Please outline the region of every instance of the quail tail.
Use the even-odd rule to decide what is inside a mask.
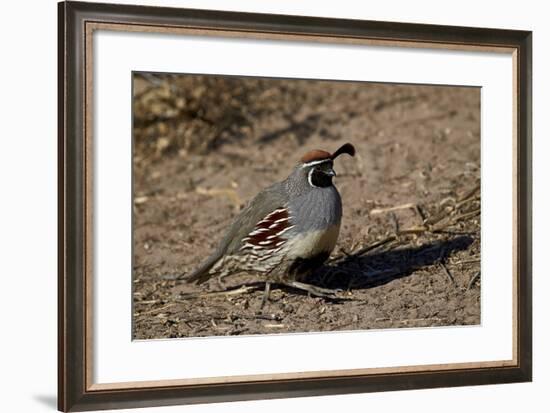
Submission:
[[[223,255],[224,254],[218,251],[213,254],[198,268],[190,274],[184,277],[187,283],[191,283],[196,282],[196,284],[200,284],[206,281],[211,278],[212,274],[208,271],[220,260]]]

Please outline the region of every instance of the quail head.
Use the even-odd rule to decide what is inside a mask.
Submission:
[[[322,150],[313,150],[305,154],[289,176],[284,181],[276,183],[258,193],[236,218],[213,254],[197,269],[186,277],[187,281],[201,283],[216,275],[224,277],[236,273],[251,273],[260,275],[266,283],[266,294],[272,281],[308,291],[316,295],[325,296],[329,290],[303,283],[304,277],[323,264],[335,247],[339,232],[342,214],[342,205],[340,196],[332,181],[334,176],[333,161],[340,155],[344,153],[354,156],[355,152],[354,146],[347,142],[332,154]]]

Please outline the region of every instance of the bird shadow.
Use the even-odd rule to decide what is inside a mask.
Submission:
[[[307,281],[308,283],[326,288],[346,290],[355,289],[368,289],[389,283],[395,280],[409,276],[416,271],[444,261],[454,252],[467,249],[473,243],[473,238],[468,236],[459,236],[448,240],[435,241],[418,247],[408,247],[391,249],[362,255],[356,255],[352,254],[332,264],[325,265],[310,276]]]

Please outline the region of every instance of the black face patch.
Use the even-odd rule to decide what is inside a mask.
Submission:
[[[328,187],[332,185],[332,179],[334,175],[333,165],[332,161],[326,161],[312,166],[308,173],[308,178],[311,185],[317,187]]]

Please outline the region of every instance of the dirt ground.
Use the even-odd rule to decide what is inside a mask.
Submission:
[[[135,339],[437,326],[480,324],[480,90],[476,88],[407,85],[148,74],[135,74],[134,79],[134,194],[133,333]],[[307,281],[315,285],[342,289],[342,300],[328,300],[276,285],[266,306],[259,311],[264,287],[255,275],[240,275],[226,278],[221,286],[216,278],[201,286],[190,285],[176,278],[190,272],[213,251],[234,216],[260,189],[286,177],[303,153],[316,148],[332,151],[347,141],[356,145],[357,157],[341,156],[335,163],[335,184],[343,198],[344,214],[338,244],[329,262]]]

